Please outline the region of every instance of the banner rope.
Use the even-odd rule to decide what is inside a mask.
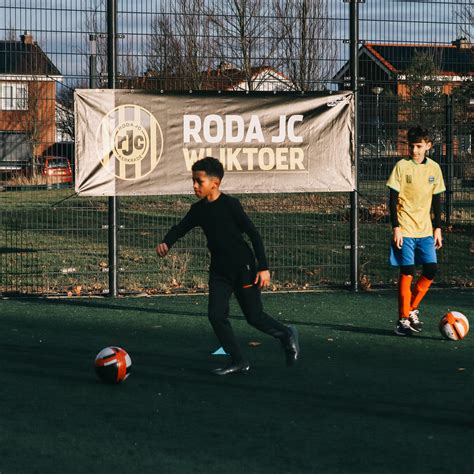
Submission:
[[[78,192],[76,192],[57,202],[52,204],[51,207],[55,207],[60,204],[64,202],[69,199],[78,195]]]

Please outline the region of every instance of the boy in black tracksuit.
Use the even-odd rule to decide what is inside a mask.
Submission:
[[[201,200],[194,204],[181,222],[171,228],[156,249],[159,256],[164,257],[175,242],[193,228],[200,225],[206,236],[211,257],[209,284],[209,297],[208,316],[215,333],[224,349],[231,357],[231,363],[225,367],[216,369],[212,372],[221,375],[249,371],[249,365],[242,354],[233,332],[229,319],[229,298],[234,293],[248,323],[260,330],[280,340],[285,350],[288,365],[292,365],[298,358],[299,352],[298,335],[295,327],[282,325],[263,311],[260,289],[270,283],[270,276],[264,248],[260,235],[237,199],[222,193],[219,188],[224,174],[223,167],[219,160],[208,157],[196,162],[193,166],[193,186],[195,193]],[[242,233],[246,233],[250,238],[258,262],[257,266],[254,254],[243,238]]]

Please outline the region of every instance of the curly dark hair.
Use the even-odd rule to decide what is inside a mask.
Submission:
[[[407,133],[407,140],[409,144],[412,143],[417,143],[423,140],[427,142],[432,142],[431,138],[430,133],[428,129],[420,126],[416,126],[410,128]]]
[[[192,171],[201,171],[205,172],[208,176],[220,178],[218,180],[222,180],[224,173],[224,169],[222,164],[219,160],[212,157],[206,157],[199,160],[194,163],[192,167]]]

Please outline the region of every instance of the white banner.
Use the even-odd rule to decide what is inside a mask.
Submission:
[[[278,93],[274,94],[207,93],[199,94],[160,94],[130,90],[96,90],[84,89],[75,92],[76,142],[76,191],[83,195],[163,195],[192,193],[191,166],[197,160],[211,155],[223,162],[225,173],[221,189],[228,193],[265,193],[350,191],[354,190],[353,113],[353,94],[349,92],[311,95]]]

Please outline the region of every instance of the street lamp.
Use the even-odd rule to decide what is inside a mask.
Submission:
[[[89,88],[97,88],[97,35],[91,34],[89,37],[91,49],[91,53],[89,57]]]
[[[379,102],[380,95],[383,91],[384,89],[382,87],[378,86],[372,88],[372,92],[376,95],[376,123],[377,145],[377,161],[379,161],[380,155],[380,100]]]

